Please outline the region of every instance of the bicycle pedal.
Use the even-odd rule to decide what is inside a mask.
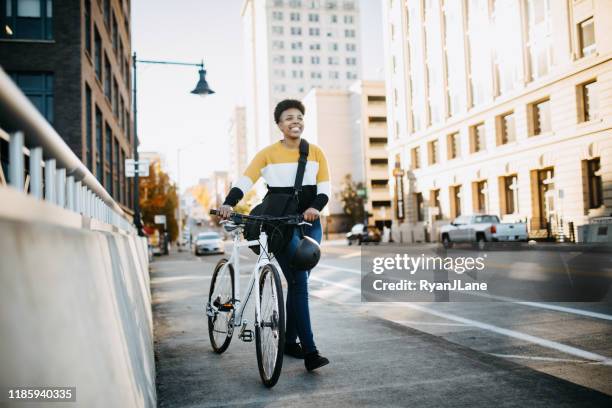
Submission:
[[[240,333],[239,337],[242,341],[247,342],[252,342],[253,340],[253,331],[251,330],[244,330]]]

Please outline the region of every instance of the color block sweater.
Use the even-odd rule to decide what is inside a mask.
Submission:
[[[242,176],[235,181],[223,204],[226,205],[235,206],[257,181],[261,177],[265,179],[268,189],[268,194],[281,193],[292,194],[296,176],[299,156],[299,149],[289,149],[280,141],[261,150],[253,159]],[[309,152],[302,185],[302,190],[298,197],[299,203],[298,210],[302,212],[311,207],[315,208],[320,211],[327,203],[331,194],[329,172],[327,161],[321,149],[313,144],[309,144]]]

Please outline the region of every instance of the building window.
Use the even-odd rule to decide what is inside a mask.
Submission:
[[[329,58],[328,56],[328,64],[331,65],[337,65],[339,64],[339,60],[338,57],[334,57],[330,56]]]
[[[277,64],[282,64],[286,61],[285,60],[283,55],[274,55],[273,58],[273,62]]]
[[[322,76],[321,72],[318,72],[315,71],[311,72],[311,79],[321,79],[322,77]]]
[[[16,72],[10,73],[10,77],[38,110],[47,120],[49,123],[53,124],[54,118],[54,77],[52,73],[25,73]]]
[[[272,48],[276,50],[280,50],[284,49],[284,42],[279,40],[274,40],[272,43]]]
[[[310,44],[309,49],[312,50],[321,50],[321,45],[318,43],[312,43],[314,44]]]
[[[113,83],[113,89],[112,106],[112,110],[114,114],[118,117],[120,113],[118,104],[119,100],[119,92],[118,85],[116,80],[114,80]]]
[[[514,113],[512,112],[502,115],[497,118],[498,122],[497,124],[498,128],[498,145],[503,145],[512,142],[516,141],[516,134]]]
[[[283,13],[280,11],[273,11],[272,13],[272,17],[274,21],[282,21],[283,19]]]
[[[525,8],[527,12],[528,36],[527,46],[529,54],[529,59],[531,75],[532,79],[540,78],[548,73],[552,64],[552,49],[551,30],[552,24],[551,19],[550,0],[528,0]]]
[[[105,176],[105,182],[104,186],[111,195],[113,194],[112,189],[112,177],[113,175],[112,170],[113,166],[112,157],[112,132],[109,124],[106,122],[105,131],[105,163],[106,167]]]
[[[354,80],[358,78],[357,73],[353,72],[346,72],[346,78],[349,80]]]
[[[530,109],[532,126],[532,130],[531,134],[534,136],[542,134],[551,131],[550,103],[550,99],[547,99],[542,101],[532,104]]]
[[[310,29],[309,27],[309,35],[312,36],[319,36],[320,34],[320,29],[315,27],[316,28],[311,27]]]
[[[289,6],[295,8],[300,8],[302,4],[301,1],[302,0],[289,0]]]
[[[28,39],[53,40],[53,0],[0,0],[0,20],[2,23],[2,29],[0,32],[0,38],[11,39]]]
[[[291,45],[291,49],[294,50],[302,50],[303,45],[301,41],[297,42],[292,42]]]
[[[518,195],[518,188],[517,175],[510,175],[501,177],[500,184],[502,191],[500,203],[502,215],[513,214],[517,213]]]
[[[301,18],[300,13],[296,12],[291,12],[290,15],[290,21],[294,21],[296,22],[300,21]]]
[[[292,63],[295,64],[302,64],[303,62],[303,57],[301,56],[292,56]]]
[[[580,85],[578,90],[579,96],[579,110],[580,114],[579,120],[582,122],[586,122],[595,119],[597,116],[598,105],[597,88],[597,82],[594,80],[587,83]]]
[[[303,78],[303,71],[301,70],[293,70],[292,73],[292,77],[295,79],[299,79]]]
[[[517,58],[517,55],[521,55],[523,47],[521,31],[515,28],[521,26],[521,18],[519,6],[520,1],[512,0],[495,0],[493,3],[493,10],[491,27],[494,40],[493,59],[496,79],[497,81],[497,94],[504,94],[515,89],[522,83],[523,75],[523,69],[522,58]],[[537,3],[544,3],[541,0]]]
[[[95,27],[94,44],[94,67],[97,78],[101,81],[102,75],[102,41],[99,33],[97,27]]]
[[[594,28],[594,21],[592,17],[578,24],[579,41],[579,45],[581,52],[581,56],[584,57],[595,53],[596,49],[595,33]]]
[[[465,61],[464,28],[461,6],[462,2],[452,1],[445,1],[443,11],[444,33],[443,44],[446,69],[447,83],[446,91],[449,117],[461,112],[464,112],[467,106]]]
[[[439,162],[438,153],[438,140],[433,140],[428,143],[428,151],[429,165],[434,165],[438,163]]]
[[[430,208],[434,208],[438,209],[433,211],[438,213],[432,216],[434,220],[441,220],[442,218],[442,210],[440,200],[440,191],[439,189],[435,189],[430,191],[430,202],[429,206]]]
[[[421,167],[420,156],[420,149],[417,145],[417,147],[414,147],[411,151],[411,159],[412,169],[418,169]]]
[[[439,17],[440,12],[438,2],[429,1],[425,3],[425,23],[426,27],[425,34],[425,42],[427,77],[426,82],[428,90],[429,120],[429,124],[437,124],[442,121],[444,114],[443,73],[442,68],[443,64],[442,55],[442,46],[440,32],[441,31]]]
[[[116,14],[112,13],[112,43],[113,49],[117,54],[118,50],[118,38],[119,34],[118,31],[118,27],[115,15]]]
[[[111,66],[110,61],[107,54],[105,52],[104,57],[104,93],[106,97],[109,102],[111,101],[111,80],[112,82]]]
[[[311,59],[311,63],[314,64],[320,64],[320,57],[318,56],[312,56]]]
[[[85,48],[87,52],[91,55],[91,0],[85,0],[84,16],[85,32]]]
[[[355,66],[357,63],[357,58],[353,57],[347,57],[346,60],[346,65],[351,66]]]
[[[463,186],[459,185],[449,187],[451,214],[451,218],[456,218],[460,216],[462,212],[461,209],[461,201],[462,187]]]
[[[470,152],[473,153],[479,152],[485,150],[486,146],[485,143],[485,126],[483,122],[479,124],[475,125],[470,128]]]
[[[351,15],[345,15],[344,18],[344,23],[347,24],[353,24],[354,22],[354,17]]]
[[[92,93],[90,87],[86,84],[86,103],[85,110],[86,108],[85,117],[86,128],[85,131],[86,140],[85,161],[87,166],[90,171],[93,171],[92,162],[92,155],[93,151],[92,144]]]
[[[113,188],[114,200],[119,201],[120,192],[119,181],[120,174],[119,153],[119,145],[118,140],[114,139],[114,146],[113,150],[112,161],[114,164],[111,171],[113,175]]]
[[[490,22],[488,0],[467,0],[467,27],[469,64],[469,82],[472,99],[472,106],[477,106],[489,100],[492,94],[491,59]]]
[[[420,222],[424,221],[424,207],[423,196],[421,192],[413,194],[415,195],[416,222]]]
[[[604,204],[603,199],[603,188],[600,163],[600,158],[594,158],[594,159],[583,161],[586,172],[587,181],[586,185],[588,200],[588,209],[595,209],[600,207]]]
[[[458,131],[447,136],[447,147],[448,153],[447,158],[450,160],[460,157],[460,135]]]
[[[96,147],[95,156],[96,176],[98,180],[102,185],[103,182],[102,159],[102,153],[103,141],[102,143],[103,135],[103,124],[102,113],[96,105],[95,125],[95,129]]]
[[[472,183],[473,191],[473,203],[475,212],[484,214],[488,211],[487,207],[488,182],[485,180],[476,182]]]
[[[330,71],[329,74],[329,79],[339,79],[339,72],[337,71]]]
[[[345,37],[348,38],[355,38],[355,30],[353,29],[345,29]]]
[[[317,14],[311,14],[313,13],[309,14],[309,22],[319,22],[319,15]]]
[[[336,23],[338,22],[338,18],[336,14],[330,16],[330,23]]]
[[[273,71],[275,79],[276,78],[285,78],[285,71],[281,69],[276,69]]]
[[[284,31],[284,30],[282,26],[272,26],[272,33],[275,35],[283,35]]]
[[[356,50],[356,44],[350,43],[348,43],[344,46],[346,47],[346,51],[353,52],[357,51]]]
[[[291,27],[291,35],[302,35],[302,31],[301,27]]]

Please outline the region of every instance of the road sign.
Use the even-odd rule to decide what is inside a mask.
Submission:
[[[133,159],[125,159],[125,171],[126,177],[134,177],[137,171],[139,176],[145,177],[149,176],[149,160],[140,160],[137,162]]]

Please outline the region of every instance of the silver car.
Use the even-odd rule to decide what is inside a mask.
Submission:
[[[224,253],[224,246],[223,241],[220,235],[216,232],[204,232],[197,235],[195,242],[195,255],[198,256],[203,254]]]

